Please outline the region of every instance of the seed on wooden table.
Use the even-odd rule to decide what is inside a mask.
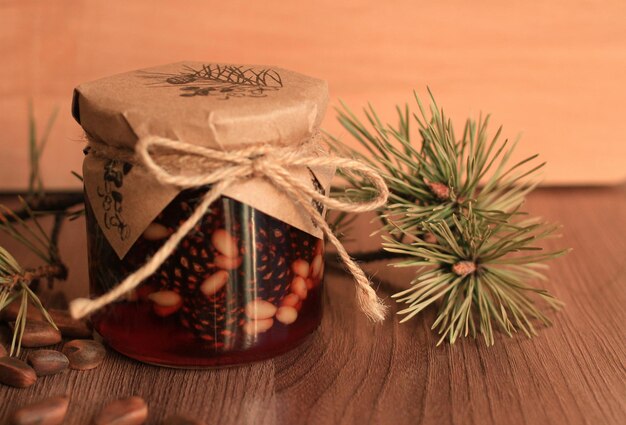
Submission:
[[[225,285],[229,278],[229,273],[223,270],[221,270],[211,275],[205,279],[200,287],[201,292],[208,297],[213,295],[219,291]]]
[[[171,416],[166,419],[163,423],[163,425],[205,425],[204,422],[198,421],[199,420],[192,419],[182,416]]]
[[[242,257],[230,257],[223,255],[217,255],[214,260],[215,265],[220,268],[226,270],[230,270],[238,268],[242,262]]]
[[[59,343],[62,339],[60,331],[56,329],[48,322],[32,320],[27,320],[25,324],[24,331],[21,343],[23,347],[32,348],[47,346]],[[10,325],[15,329],[15,322]]]
[[[170,234],[169,230],[164,226],[158,223],[151,223],[145,230],[142,236],[146,239],[150,241],[154,241],[161,240],[167,238]]]
[[[153,309],[156,314],[162,317],[166,317],[175,313],[182,307],[182,300],[181,296],[177,293],[173,291],[169,291],[160,291],[152,293],[147,297],[153,302]]]
[[[106,354],[106,348],[100,343],[93,340],[74,340],[65,344],[62,351],[67,357],[69,361],[70,368],[78,370],[89,370],[98,367],[102,362]]]
[[[49,313],[51,317],[63,336],[69,338],[90,338],[92,335],[92,331],[87,321],[72,318],[69,312],[64,310],[50,310]]]
[[[148,414],[148,406],[142,398],[135,396],[125,399],[117,400],[110,403],[97,415],[94,421],[94,425],[141,425],[146,421]]]
[[[249,302],[245,307],[245,314],[250,318],[259,320],[260,319],[267,319],[273,317],[277,309],[273,304],[267,301],[261,299],[257,299]]]
[[[225,256],[230,257],[234,257],[238,256],[238,249],[236,241],[230,233],[223,229],[219,229],[212,233],[211,240],[213,245],[219,252]]]
[[[302,259],[296,259],[292,264],[292,269],[295,274],[305,278],[309,275],[309,263],[306,261]]]
[[[273,325],[274,321],[272,318],[267,318],[269,319],[252,320],[244,324],[243,329],[245,333],[250,335],[254,335],[265,332],[270,329]]]
[[[12,302],[1,310],[0,315],[0,319],[7,321],[7,322],[16,320],[19,311],[21,307],[21,299]],[[40,310],[29,301],[27,311],[27,316],[26,316],[28,320],[45,320]]]
[[[287,306],[283,306],[277,309],[276,315],[276,319],[283,324],[288,325],[296,321],[298,314],[297,310],[293,307]]]
[[[18,425],[57,425],[62,424],[66,415],[69,403],[69,397],[52,397],[30,405],[21,408],[15,412],[12,416],[11,424]]]
[[[30,386],[36,382],[37,376],[34,370],[24,362],[16,358],[10,357],[0,358],[0,383],[19,388],[24,388]]]
[[[302,277],[298,276],[296,276],[293,280],[291,284],[291,292],[298,296],[302,300],[306,299],[308,290],[307,291],[307,286],[305,281]]]
[[[297,294],[291,293],[289,294],[288,294],[283,298],[281,302],[281,306],[286,306],[295,307],[301,299],[296,295]]]
[[[44,376],[56,374],[61,372],[68,368],[69,364],[68,358],[61,352],[54,350],[38,350],[29,353],[28,356],[27,361],[35,371],[38,376]]]

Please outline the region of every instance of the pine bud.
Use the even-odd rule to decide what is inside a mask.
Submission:
[[[425,178],[425,182],[428,186],[431,191],[437,199],[442,200],[446,200],[450,199],[450,192],[451,192],[449,187],[443,183],[437,182],[431,182]]]
[[[475,272],[477,267],[475,263],[471,261],[460,261],[453,265],[452,269],[454,273],[458,275],[459,276],[465,276]]]

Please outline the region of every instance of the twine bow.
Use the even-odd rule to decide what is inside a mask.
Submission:
[[[262,177],[284,192],[307,213],[335,247],[341,259],[354,278],[357,286],[357,300],[362,311],[373,321],[381,321],[385,318],[386,307],[376,294],[364,272],[349,255],[318,210],[313,206],[311,200],[317,201],[330,209],[355,213],[371,211],[385,204],[389,191],[382,177],[374,170],[360,161],[339,157],[317,155],[311,148],[312,143],[296,146],[257,145],[237,150],[221,151],[156,136],[149,136],[138,140],[134,154],[92,141],[90,145],[95,154],[112,159],[133,160],[144,166],[162,185],[174,185],[182,189],[212,185],[190,216],[143,266],[128,276],[115,288],[95,299],[77,298],[70,303],[70,313],[75,318],[81,318],[114,301],[136,287],[158,269],[176,248],[184,237],[197,225],[212,203],[220,197],[226,189],[235,183],[257,177]],[[371,182],[377,190],[377,197],[368,201],[354,202],[332,198],[318,192],[290,174],[288,169],[292,167],[312,167],[317,166],[333,166],[351,173],[358,173]],[[167,156],[154,155],[150,152],[157,149],[175,154]],[[183,169],[185,163],[194,165],[185,168],[185,172],[172,172],[173,167]]]

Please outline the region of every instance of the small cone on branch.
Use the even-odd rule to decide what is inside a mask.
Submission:
[[[450,199],[450,188],[446,184],[438,182],[431,182],[427,179],[423,180],[438,200],[446,200]]]
[[[465,276],[475,272],[476,270],[476,265],[474,262],[470,261],[460,261],[453,265],[452,269],[454,273],[458,275],[459,276]]]

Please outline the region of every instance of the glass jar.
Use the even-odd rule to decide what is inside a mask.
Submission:
[[[277,67],[197,62],[181,62],[117,74],[76,86],[71,113],[84,130],[88,144],[83,169],[88,239],[91,298],[108,294],[127,277],[141,269],[192,214],[211,187],[163,183],[141,156],[141,141],[166,138],[170,143],[167,148],[155,146],[143,153],[177,176],[202,176],[232,165],[232,161],[212,161],[197,152],[233,152],[255,147],[312,147],[311,151],[323,156],[319,127],[328,103],[327,82]],[[82,300],[99,306],[90,311],[95,330],[113,349],[140,361],[174,367],[206,367],[237,364],[272,357],[300,344],[320,323],[322,312],[323,248],[322,231],[302,204],[263,175],[253,174],[229,183],[192,231],[187,234],[155,272],[122,298],[112,297],[99,305],[97,300]],[[322,194],[328,191],[335,169],[333,165],[290,166],[283,164],[293,180]],[[322,217],[325,206],[310,199]]]
[[[176,250],[155,273],[125,298],[107,306],[92,316],[94,328],[111,347],[125,355],[144,362],[173,367],[204,367],[230,365],[269,358],[289,350],[302,342],[320,324],[322,311],[323,251],[322,240],[228,197],[220,197],[194,230],[187,235]],[[122,260],[117,256],[100,229],[88,200],[86,204],[91,293],[98,295],[105,293],[144,263],[191,213],[207,188],[182,191],[146,229]]]

